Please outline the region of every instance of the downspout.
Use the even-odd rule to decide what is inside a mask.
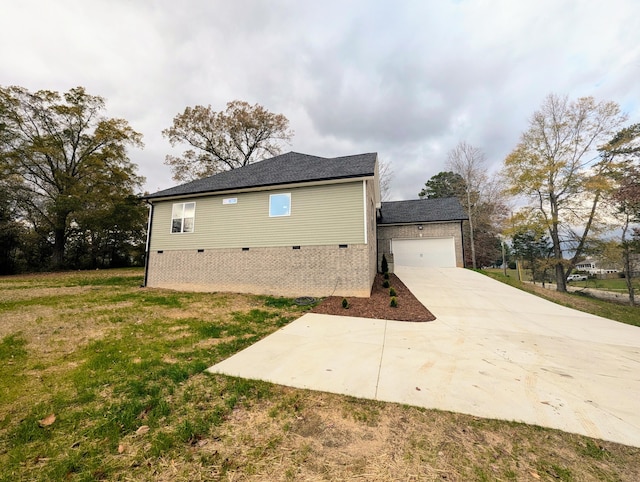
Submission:
[[[151,203],[149,203],[149,214],[148,225],[146,246],[145,257],[145,268],[144,279],[142,287],[147,287],[148,276],[149,264],[150,246],[151,238],[151,234],[153,218],[154,205]]]

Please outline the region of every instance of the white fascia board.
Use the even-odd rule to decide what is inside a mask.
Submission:
[[[319,186],[324,185],[348,183],[372,179],[371,175],[362,177],[342,178],[338,179],[317,181],[293,183],[287,184],[278,184],[265,186],[237,189],[214,191],[209,191],[197,193],[160,197],[149,199],[144,200],[151,204],[155,202],[202,197],[215,196],[220,196],[250,192],[254,192],[280,190],[311,186]]]

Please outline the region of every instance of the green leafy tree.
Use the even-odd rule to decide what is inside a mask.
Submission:
[[[633,283],[634,271],[632,264],[632,258],[635,254],[640,253],[640,241],[638,238],[638,228],[633,229],[633,223],[640,223],[640,169],[635,166],[629,166],[622,178],[620,184],[613,197],[617,210],[618,218],[622,220],[621,242],[620,244],[627,288],[630,304],[635,306],[635,295]]]
[[[15,202],[11,198],[2,182],[0,180],[0,275],[14,274],[19,271],[19,258],[26,229],[19,221],[16,212]]]
[[[418,195],[421,198],[433,199],[434,198],[440,198],[455,197],[459,199],[464,197],[466,190],[465,181],[461,175],[450,171],[442,171],[429,179],[425,184],[425,186]]]
[[[417,196],[427,199],[457,197],[470,219],[463,223],[465,261],[465,265],[493,265],[501,252],[501,244],[498,236],[499,226],[506,213],[506,208],[501,193],[493,179],[488,179],[481,164],[484,157],[481,152],[465,143],[460,143],[454,150],[449,153],[449,163],[455,157],[455,169],[465,170],[470,180],[476,187],[472,190],[468,190],[465,178],[457,172],[451,171],[443,171],[430,178]],[[470,157],[469,162],[473,164],[477,159],[477,166],[465,166],[467,153]]]
[[[126,196],[114,196],[109,203],[101,202],[86,210],[84,215],[78,216],[70,237],[67,257],[71,265],[78,268],[99,268],[118,267],[142,264],[144,258],[146,222],[148,211],[139,198],[132,195]]]
[[[487,199],[478,203],[473,207],[475,216],[474,231],[474,239],[476,263],[477,266],[486,266],[495,264],[495,260],[501,258],[501,242],[499,237],[500,227],[506,212],[506,206],[502,204],[498,196],[493,200]],[[465,252],[467,265],[472,264],[471,252],[470,234],[469,225],[464,222],[465,234],[464,238],[465,244]]]
[[[103,116],[105,105],[103,97],[89,95],[83,87],[76,87],[63,94],[46,90],[31,92],[23,88],[13,86],[0,89],[0,171],[25,220],[29,221],[33,230],[52,243],[51,267],[60,268],[64,264],[67,239],[79,219],[98,204],[112,202],[113,197],[132,195],[144,180],[136,174],[136,167],[128,158],[127,147],[142,147],[141,135],[133,130],[125,120]]]
[[[517,257],[528,262],[529,267],[532,271],[532,277],[535,282],[539,277],[539,267],[544,267],[551,251],[551,244],[543,229],[526,228],[515,232],[512,236],[512,246],[513,254]],[[542,278],[544,281],[544,272]]]
[[[504,160],[504,177],[508,193],[529,200],[529,208],[536,210],[542,218],[552,243],[556,283],[558,291],[566,291],[566,277],[581,256],[589,238],[597,228],[599,207],[604,194],[611,191],[613,185],[612,174],[616,169],[615,155],[598,155],[598,148],[614,135],[626,119],[615,102],[597,102],[591,97],[580,98],[576,101],[552,94],[545,99],[540,109],[534,113],[529,122],[529,128],[522,134],[519,144]],[[568,260],[564,259],[567,243],[571,243],[573,257]]]
[[[611,140],[599,149],[603,157],[610,159],[614,157],[622,157],[624,165],[630,165],[640,157],[640,144],[637,139],[640,139],[640,122],[622,129],[615,134]]]
[[[289,120],[282,114],[273,114],[258,104],[252,105],[243,101],[236,100],[228,103],[225,111],[216,112],[209,106],[205,107],[200,105],[185,108],[184,112],[174,117],[172,126],[162,131],[163,136],[167,138],[172,146],[183,144],[189,147],[179,156],[166,155],[165,164],[170,165],[175,181],[188,181],[209,176],[222,171],[235,169],[281,153],[281,143],[290,141],[294,133],[289,128]]]

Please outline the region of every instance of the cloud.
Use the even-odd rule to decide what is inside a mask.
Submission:
[[[149,2],[60,0],[25,0],[4,5],[0,23],[0,40],[6,47],[0,53],[3,70],[0,84],[63,90],[82,84],[91,93],[107,97],[108,115],[126,118],[145,138],[146,149],[130,152],[151,191],[173,185],[169,170],[162,162],[172,149],[160,133],[186,105],[209,104],[220,110],[233,98],[262,104],[271,111],[286,114],[296,134],[289,149],[326,156],[376,151],[394,166],[393,199],[415,197],[426,180],[443,169],[447,153],[462,139],[486,151],[490,171],[498,169],[502,160],[516,144],[530,117],[548,93],[568,94],[571,98],[587,95],[620,103],[634,122],[640,121],[637,80],[640,76],[640,4],[634,0],[570,0],[562,2],[543,0],[379,1],[347,1],[301,2],[292,0],[216,2],[197,0],[182,4],[167,0]]]

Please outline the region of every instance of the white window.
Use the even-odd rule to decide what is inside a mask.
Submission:
[[[195,202],[188,202],[186,203],[177,203],[173,204],[172,213],[171,233],[190,233],[194,231],[195,207]]]
[[[270,195],[269,202],[269,216],[272,217],[290,216],[291,208],[291,193],[281,193],[279,194],[274,194]]]

